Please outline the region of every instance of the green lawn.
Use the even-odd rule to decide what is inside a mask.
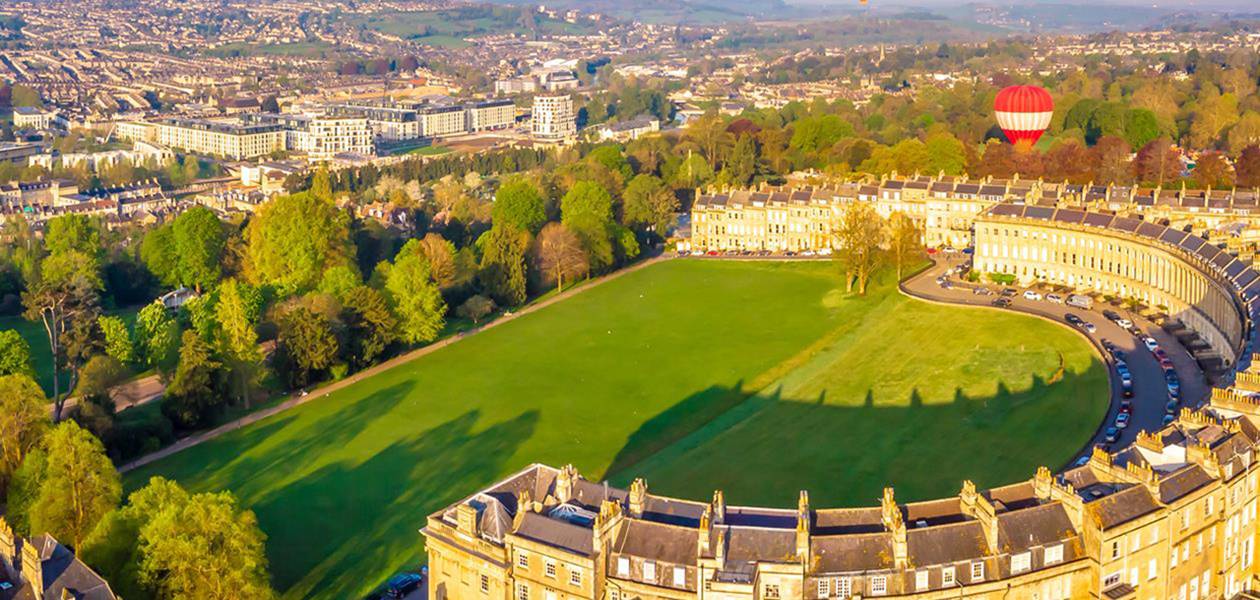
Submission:
[[[940,455],[983,446],[1019,464],[1003,472],[1020,479],[1030,474],[1023,465],[1064,460],[1093,429],[1105,405],[1105,377],[1083,342],[1055,326],[1031,318],[923,305],[896,295],[887,283],[864,300],[843,295],[830,264],[676,260],[644,269],[468,339],[332,395],[191,449],[127,477],[131,489],[157,474],[175,477],[195,490],[229,488],[256,511],[266,533],[275,584],[290,597],[346,598],[361,595],[398,569],[422,561],[421,527],[427,514],[531,462],[574,463],[587,477],[621,480],[646,472],[651,489],[708,497],[718,479],[734,501],[758,498],[791,505],[800,486],[820,491],[819,499],[869,501],[846,493],[846,477],[859,488],[890,480],[952,481],[947,490],[923,483],[920,490],[949,493],[972,465],[966,458]],[[1018,448],[1038,455],[1012,457],[1005,426],[1063,436]],[[1060,351],[1070,372],[1065,382],[1027,391],[1033,374],[1049,379]],[[747,399],[745,392],[776,383],[781,400]],[[716,420],[748,432],[737,440],[705,425]],[[671,456],[725,469],[718,474],[675,465]],[[885,364],[893,356],[928,362],[934,370],[921,374],[919,365]],[[911,386],[920,388],[923,407],[904,408]],[[858,444],[872,443],[893,455],[868,456]],[[976,399],[950,403],[954,384]],[[995,436],[986,441],[949,439],[978,433]],[[860,408],[869,386],[875,406]],[[1052,408],[1057,421],[1042,420]],[[930,442],[927,451],[909,446]]]

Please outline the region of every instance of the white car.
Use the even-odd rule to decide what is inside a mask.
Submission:
[[[1056,294],[1046,294],[1045,299],[1049,302],[1059,304],[1063,304],[1063,298]]]
[[[1148,336],[1143,339],[1145,345],[1149,351],[1154,352],[1159,348],[1157,341],[1153,338]]]
[[[1132,330],[1133,324],[1130,320],[1121,318],[1116,321],[1117,325],[1127,330]]]
[[[1032,290],[1028,290],[1024,292],[1023,297],[1028,300],[1039,301],[1043,299],[1043,295],[1039,293]]]

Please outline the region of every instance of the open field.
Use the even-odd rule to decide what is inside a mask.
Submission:
[[[652,489],[708,496],[718,480],[734,501],[770,500],[791,505],[800,486],[820,491],[820,500],[868,499],[846,494],[846,478],[869,488],[898,468],[897,482],[923,477],[922,493],[949,493],[970,470],[967,456],[940,456],[1007,442],[1006,426],[1063,437],[1032,456],[1012,456],[1031,447],[993,450],[1020,465],[1016,478],[1028,476],[1022,465],[1061,462],[1092,432],[1105,407],[1105,376],[1083,341],[1055,326],[1032,318],[926,305],[898,296],[888,281],[863,300],[843,294],[831,264],[675,260],[634,272],[307,404],[130,473],[126,483],[133,489],[155,474],[174,477],[196,490],[229,488],[256,511],[267,535],[275,584],[290,597],[344,598],[360,595],[397,570],[423,560],[419,530],[427,514],[530,462],[573,463],[588,477],[623,480],[644,471]],[[781,402],[745,395],[774,383]],[[708,424],[729,421],[749,435],[735,438]],[[1068,375],[1046,388],[1063,354]],[[887,364],[897,357],[930,362],[932,370],[922,374],[923,364]],[[944,350],[929,347],[910,335],[934,335]],[[971,400],[951,403],[955,385]],[[882,452],[868,457],[859,444],[871,443]],[[697,462],[678,468],[670,456]],[[873,407],[861,408],[869,388]],[[697,465],[723,469],[707,475]],[[923,404],[908,399],[917,388]],[[907,447],[928,442],[927,451]]]

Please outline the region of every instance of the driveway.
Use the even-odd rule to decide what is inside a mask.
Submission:
[[[1096,326],[1096,331],[1091,334],[1074,327],[1092,341],[1103,356],[1110,373],[1111,399],[1105,423],[1099,429],[1092,443],[1102,442],[1102,430],[1113,424],[1119,410],[1122,393],[1111,355],[1102,348],[1101,340],[1108,340],[1124,352],[1133,378],[1134,393],[1130,426],[1122,430],[1118,442],[1112,447],[1117,448],[1133,443],[1139,430],[1155,431],[1161,428],[1168,397],[1163,371],[1157,360],[1139,339],[1102,315],[1102,310],[1109,308],[1119,313],[1153,337],[1170,357],[1181,381],[1182,406],[1197,407],[1209,398],[1210,388],[1198,365],[1185,348],[1172,336],[1153,323],[1125,310],[1096,303],[1091,311],[1045,301],[1027,300],[1021,295],[1026,288],[1010,285],[1019,291],[1009,308],[992,310],[1012,310],[1044,317],[1069,327],[1064,318],[1069,312]],[[903,283],[902,288],[907,294],[929,300],[959,304],[990,307],[997,295],[976,295],[973,288],[984,287],[996,292],[1005,286],[971,284],[954,277],[949,278],[951,288],[943,288],[935,282],[949,268],[962,263],[967,257],[961,254],[940,256],[933,267]],[[1092,450],[1087,446],[1079,454],[1086,455]]]

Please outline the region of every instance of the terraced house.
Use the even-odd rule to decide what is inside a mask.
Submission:
[[[653,495],[641,479],[625,490],[584,479],[575,469],[533,465],[428,517],[425,528],[431,580],[429,589],[436,599],[557,600],[713,599],[728,600],[814,600],[868,597],[977,598],[1189,600],[1230,597],[1256,587],[1255,548],[1260,402],[1245,392],[1218,390],[1211,405],[1200,411],[1184,410],[1175,422],[1113,455],[1097,449],[1087,464],[1056,476],[1043,467],[1028,480],[983,492],[966,481],[957,496],[932,501],[899,503],[890,487],[878,507],[816,508],[802,491],[796,509],[730,506],[718,490],[709,503]]]

